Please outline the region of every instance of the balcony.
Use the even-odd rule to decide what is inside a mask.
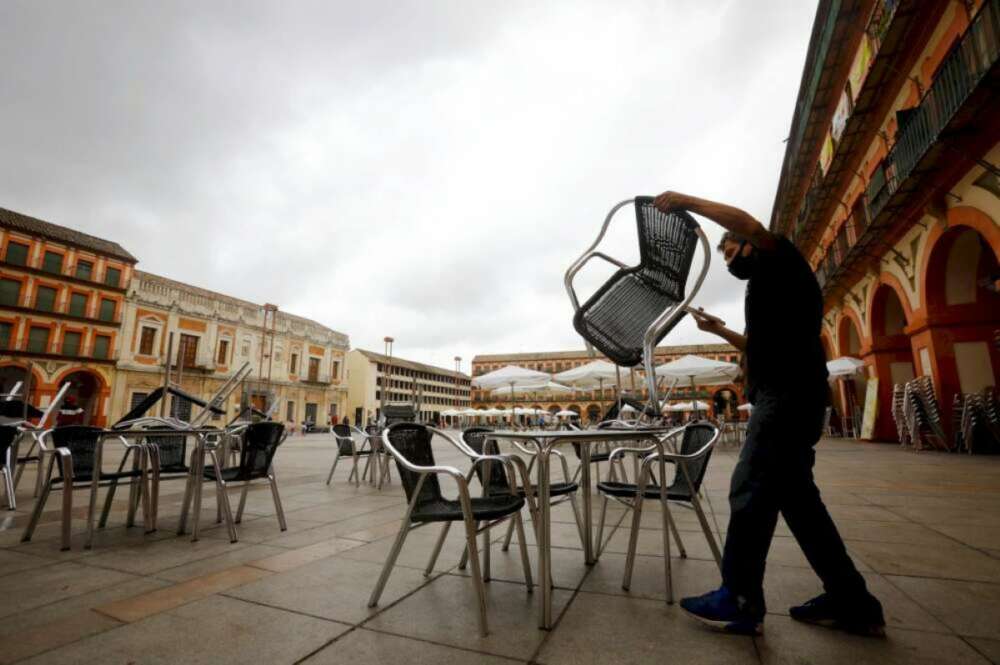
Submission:
[[[912,204],[915,197],[925,201],[941,187],[945,177],[959,167],[966,168],[975,164],[975,159],[964,154],[987,144],[977,140],[979,131],[990,131],[995,124],[996,98],[990,92],[991,86],[982,84],[989,77],[996,78],[997,61],[1000,56],[1000,0],[987,0],[954,48],[941,64],[938,74],[919,104],[902,117],[895,143],[880,166],[874,172],[865,195],[866,204],[852,215],[852,238],[836,236],[824,260],[825,274],[824,293],[833,290],[836,279],[862,257],[872,243],[883,238],[890,227],[899,222],[906,222],[909,217],[898,213]],[[957,148],[952,144],[962,140],[967,149]],[[840,231],[846,234],[847,224]]]
[[[0,346],[0,353],[17,357],[29,357],[50,360],[57,360],[100,363],[105,364],[114,364],[117,360],[109,349],[95,349],[93,345],[83,348],[71,350],[61,349],[52,352],[51,340],[40,347],[26,338],[7,346]]]

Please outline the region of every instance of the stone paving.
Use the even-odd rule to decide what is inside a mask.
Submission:
[[[216,523],[214,493],[206,486],[201,541],[174,535],[184,482],[166,481],[161,488],[160,530],[152,535],[124,527],[125,507],[119,500],[91,550],[82,549],[85,491],[75,493],[73,550],[59,552],[59,494],[54,492],[32,543],[19,542],[31,506],[31,473],[21,481],[18,511],[0,513],[0,663],[352,663],[534,663],[583,665],[593,663],[1000,663],[1000,459],[908,452],[893,446],[828,440],[818,447],[817,479],[852,556],[885,606],[889,629],[885,640],[861,638],[790,621],[786,608],[818,593],[821,588],[784,524],[780,524],[770,555],[767,576],[768,615],[763,638],[748,638],[712,632],[664,602],[662,546],[656,509],[647,509],[638,539],[639,555],[630,592],[621,589],[629,522],[607,533],[607,548],[595,567],[584,567],[570,511],[564,506],[553,510],[555,628],[548,632],[537,629],[537,600],[526,592],[516,548],[492,553],[493,581],[488,584],[489,637],[478,637],[474,588],[457,565],[462,548],[461,530],[453,528],[434,572],[422,573],[438,531],[433,525],[411,533],[378,608],[365,607],[402,515],[405,503],[397,481],[381,491],[348,483],[349,463],[341,463],[330,487],[323,483],[334,453],[329,434],[290,438],[278,453],[276,466],[289,530],[280,532],[266,484],[251,492],[236,545]],[[674,511],[689,557],[673,561],[676,593],[684,595],[716,588],[720,576],[693,516],[681,507]],[[713,459],[706,485],[723,532],[729,512],[724,495],[737,453],[723,448]],[[440,443],[438,461],[467,468],[459,456]],[[609,512],[613,526],[622,512]]]

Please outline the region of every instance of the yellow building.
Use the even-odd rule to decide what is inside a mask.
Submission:
[[[995,93],[1000,76],[1000,0],[843,0],[820,1],[770,223],[772,230],[790,237],[812,264],[825,296],[824,342],[828,356],[855,356],[867,362],[867,376],[839,386],[839,408],[871,398],[869,414],[876,414],[871,439],[896,439],[891,409],[892,386],[923,375],[932,378],[946,429],[952,426],[948,414],[956,397],[997,386],[1000,367],[1000,97]]]
[[[470,377],[460,372],[395,357],[390,358],[385,355],[361,349],[353,349],[347,355],[349,393],[348,402],[348,414],[352,419],[352,423],[364,425],[369,419],[376,420],[381,413],[383,382],[389,387],[385,397],[385,404],[413,404],[418,419],[424,421],[438,420],[442,411],[470,407]]]
[[[235,414],[243,397],[260,409],[278,403],[274,419],[300,424],[305,420],[323,427],[344,414],[347,401],[347,387],[344,378],[344,357],[349,347],[348,336],[310,320],[279,311],[275,315],[274,335],[265,334],[264,306],[137,270],[129,286],[122,328],[122,343],[112,401],[112,412],[121,415],[164,381],[168,342],[173,335],[172,380],[179,380],[181,387],[196,396],[209,397],[247,361],[253,370],[243,388],[231,394],[228,412]],[[190,405],[177,405],[178,409],[189,409]]]
[[[71,384],[65,405],[82,409],[74,421],[97,426],[107,425],[111,407],[110,398],[115,377],[115,362],[121,342],[121,324],[127,291],[136,258],[118,244],[22,214],[0,208],[0,388],[4,392],[26,378],[28,364],[32,369],[30,402],[45,407],[64,382]]]
[[[581,390],[569,396],[542,393],[516,396],[513,402],[509,395],[493,396],[489,391],[472,389],[472,408],[503,408],[512,405],[543,409],[553,413],[562,410],[573,410],[592,421],[598,420],[618,394],[614,388],[606,388],[602,396],[599,390]],[[474,377],[511,365],[556,374],[594,361],[586,350],[572,351],[479,355],[472,358],[472,373]],[[688,387],[677,387],[671,394],[671,400],[696,399],[708,401],[714,413],[729,410],[732,416],[743,392],[737,384],[725,386],[696,386],[693,391]],[[674,360],[686,355],[693,355],[733,363],[739,363],[739,351],[728,344],[658,346],[654,357],[656,366]],[[622,382],[627,393],[645,399],[647,395],[641,371],[630,372],[622,369]],[[599,359],[608,360],[599,354]]]

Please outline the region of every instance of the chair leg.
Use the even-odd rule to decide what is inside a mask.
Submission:
[[[98,524],[98,528],[105,528],[118,483],[115,479],[109,487]],[[131,509],[131,497],[130,499],[130,511]]]
[[[486,589],[480,566],[479,556],[476,538],[476,526],[470,515],[465,515],[465,522],[468,559],[472,569],[471,574],[475,588],[479,605],[479,619],[480,635],[485,638],[488,633],[488,626],[486,612]]]
[[[51,478],[53,469],[50,461],[43,489],[34,506],[29,522],[21,539],[21,542],[29,542],[38,523],[44,507],[52,488],[52,482]]]
[[[467,546],[463,550],[458,567],[459,570],[464,570],[467,568],[469,557],[469,551]],[[478,523],[477,521],[474,528],[478,529]]]
[[[59,460],[62,464],[63,474],[61,525],[62,537],[61,550],[66,551],[70,550],[71,538],[72,502],[73,484],[72,459],[68,456],[60,456]]]
[[[438,558],[443,545],[453,523],[449,521],[444,524],[427,566],[424,572],[424,576],[427,577],[431,574]]]
[[[674,526],[666,501],[662,501],[661,506],[662,534],[664,553],[664,561],[666,592],[666,600],[667,604],[673,604],[674,600],[673,593],[671,552],[670,541],[670,531]]]
[[[182,502],[182,508],[180,517],[178,523],[177,535],[183,535],[186,530],[187,521],[193,499],[195,483],[203,480],[199,477],[195,476],[200,473],[196,463],[197,459],[196,451],[192,451],[189,463],[190,471],[186,480],[185,493]],[[159,477],[157,472],[155,481],[158,485]]]
[[[670,530],[673,536],[675,543],[677,544],[680,558],[687,558],[686,550],[684,546],[678,529],[674,520],[671,518],[669,521]]]
[[[238,538],[229,500],[227,483],[222,478],[221,469],[214,452],[210,452],[215,472],[216,489],[217,495],[220,499],[223,515],[225,519],[230,537],[231,544],[237,542]]]
[[[643,501],[642,497],[638,496],[634,499],[632,506],[633,516],[632,526],[626,558],[626,564],[622,587],[625,591],[630,588],[637,545]]]
[[[237,511],[235,518],[235,523],[239,524],[241,522],[249,489],[250,481],[246,481],[242,489]]]
[[[5,465],[2,470],[4,482],[4,486],[7,499],[8,509],[12,511],[16,509],[16,500],[11,473],[9,465]]]
[[[491,579],[491,549],[492,551],[490,536],[491,529],[488,527],[483,530],[482,536],[483,544],[483,561],[482,565],[483,575],[483,581],[488,583]]]
[[[596,556],[599,557],[603,551],[604,541],[603,536],[606,520],[607,509],[609,500],[607,496],[604,496],[603,498],[599,522],[598,531]]]
[[[326,481],[326,485],[330,485],[331,481],[340,458],[339,446],[338,448]]]
[[[721,552],[702,509],[701,505],[696,493],[692,494],[692,505],[699,520],[699,522],[708,542],[710,548],[721,572],[722,568],[722,559]]]
[[[584,544],[586,540],[584,533],[583,520],[574,494],[569,494],[569,502],[573,512],[581,543]]]
[[[369,600],[368,607],[374,607],[377,605],[381,595],[387,582],[410,529],[410,511],[409,509],[404,517],[399,531],[398,532],[392,548],[381,572],[380,576]]]
[[[528,593],[532,593],[533,589],[533,583],[531,571],[530,560],[528,553],[526,539],[521,515],[518,511],[514,516],[512,521],[517,530],[518,536],[518,543],[520,551],[526,584]]]
[[[287,525],[280,498],[275,475],[272,467],[268,477],[268,478],[281,531],[287,531]]]
[[[513,520],[511,520],[508,526],[503,544],[502,545],[502,551],[506,553],[509,549],[510,542],[511,542],[515,526]]]

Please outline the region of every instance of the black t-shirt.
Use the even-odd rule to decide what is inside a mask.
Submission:
[[[745,356],[747,395],[752,403],[758,390],[799,396],[806,399],[827,399],[828,391],[825,357],[820,338],[823,304],[820,288],[810,266],[792,243],[784,236],[775,236],[775,247],[769,251],[756,246],[755,266],[746,290],[745,311],[747,346]]]

